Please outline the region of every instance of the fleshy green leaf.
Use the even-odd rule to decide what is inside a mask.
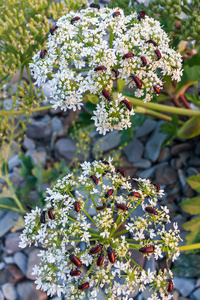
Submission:
[[[180,204],[182,208],[185,212],[190,213],[192,215],[200,214],[200,197],[196,197],[192,198],[188,198],[185,200]]]
[[[119,93],[122,92],[126,84],[124,80],[120,79],[118,79],[117,84],[117,90]]]
[[[195,218],[187,222],[182,225],[183,229],[187,230],[185,231],[190,231],[190,234],[187,235],[186,238],[188,244],[192,244],[197,243],[200,241],[200,217]]]
[[[177,135],[179,138],[186,139],[192,138],[199,135],[200,133],[200,116],[193,116],[192,118],[185,122],[183,126],[178,130]]]
[[[196,174],[198,175],[189,176],[191,177],[186,178],[186,180],[192,189],[196,190],[199,194],[200,192],[200,174]]]

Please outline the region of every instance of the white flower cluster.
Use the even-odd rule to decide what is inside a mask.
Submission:
[[[100,133],[104,134],[108,131],[115,129],[121,130],[130,126],[130,115],[134,114],[131,104],[120,95],[112,95],[115,80],[119,78],[125,81],[125,83],[131,87],[135,87],[135,97],[143,99],[145,102],[151,100],[153,94],[159,94],[163,84],[162,80],[164,75],[172,76],[172,79],[179,81],[182,74],[181,65],[181,55],[169,47],[169,38],[162,28],[159,22],[145,15],[134,13],[125,17],[123,10],[118,8],[110,9],[106,7],[102,8],[92,5],[75,13],[71,11],[66,15],[60,18],[57,22],[51,29],[46,44],[46,48],[37,53],[33,58],[33,63],[30,64],[33,76],[36,80],[35,84],[40,85],[50,78],[48,82],[51,93],[53,106],[55,109],[59,107],[64,110],[71,109],[75,110],[80,109],[83,104],[83,98],[86,93],[95,94],[101,99],[94,114],[95,124]]]
[[[149,180],[141,179],[132,179],[138,183],[138,187],[133,187],[131,179],[122,167],[116,168],[112,165],[112,158],[107,161],[86,162],[82,164],[82,174],[75,180],[71,174],[58,181],[52,190],[47,190],[49,195],[46,199],[46,204],[44,209],[37,208],[26,215],[25,220],[25,228],[21,236],[20,247],[35,245],[44,248],[40,252],[41,261],[39,265],[34,267],[33,273],[36,278],[37,288],[46,291],[48,295],[61,294],[67,295],[68,299],[83,299],[86,292],[90,300],[98,299],[98,293],[103,292],[108,300],[121,299],[130,299],[134,289],[138,286],[140,291],[145,290],[147,283],[155,291],[151,299],[171,299],[171,294],[173,287],[173,275],[170,270],[147,272],[135,262],[132,254],[133,248],[149,258],[153,255],[157,260],[166,251],[168,259],[176,259],[179,254],[178,243],[180,238],[177,224],[174,224],[174,229],[167,232],[165,225],[170,222],[167,207],[158,207],[157,200],[164,194],[157,183],[152,184]],[[139,217],[133,217],[133,212],[141,204],[144,214]],[[92,208],[94,217],[89,214]],[[160,298],[156,298],[158,293]]]

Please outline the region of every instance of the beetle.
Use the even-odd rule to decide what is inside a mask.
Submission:
[[[40,58],[44,58],[45,54],[46,56],[47,50],[46,49],[42,49],[40,53]]]
[[[121,12],[117,11],[113,13],[113,16],[114,18],[120,15],[120,13]]]
[[[135,83],[138,88],[141,88],[142,86],[142,81],[136,76],[134,76],[133,73],[130,77]]]
[[[113,194],[114,190],[113,189],[109,189],[105,195],[105,198],[107,198],[111,196]]]
[[[100,210],[99,211],[104,209],[108,206],[105,205],[100,206],[96,207],[98,209],[96,210]]]
[[[156,211],[157,210],[152,207],[146,207],[145,210],[146,212],[156,215],[158,215],[158,212]]]
[[[83,283],[83,284],[78,286],[79,291],[80,290],[84,290],[88,288],[89,288],[89,284],[90,283],[87,282]]]
[[[81,267],[82,265],[82,263],[78,257],[72,254],[73,255],[70,255],[69,259],[70,259],[72,263],[78,267]]]
[[[103,246],[104,245],[100,244],[94,247],[90,250],[89,254],[95,254],[101,251]]]
[[[123,100],[119,103],[123,103],[130,112],[132,109],[132,104],[127,100]]]
[[[145,42],[148,43],[152,44],[157,47],[158,47],[157,41],[156,43],[155,41],[151,39]]]
[[[122,168],[118,167],[116,170],[117,173],[119,173],[124,177],[126,177],[126,171]]]
[[[104,257],[104,252],[102,251],[99,256],[97,260],[97,266],[99,266],[99,267],[103,265]]]
[[[109,261],[112,263],[115,263],[115,259],[116,260],[114,252],[112,248],[110,247],[108,247],[107,252]]]
[[[107,70],[107,68],[105,66],[101,65],[96,67],[95,66],[94,71],[100,71]]]
[[[132,52],[129,52],[127,53],[122,56],[122,59],[127,59],[135,56],[134,55]]]
[[[128,210],[128,207],[124,204],[119,203],[115,205],[117,206],[116,207],[124,211]]]
[[[51,35],[54,35],[55,30],[59,27],[56,25],[55,25],[51,27],[50,30]]]
[[[140,10],[137,18],[138,18],[139,21],[141,21],[141,19],[145,19],[146,11],[144,10]]]
[[[55,219],[54,218],[53,214],[51,209],[48,210],[48,215],[51,220]]]
[[[76,212],[79,212],[80,210],[80,205],[78,201],[74,202],[74,207]]]
[[[115,68],[114,67],[111,71],[115,73],[115,74],[116,79],[119,75],[119,70]]]
[[[98,178],[94,175],[91,175],[90,177],[96,185],[97,185],[99,181],[98,182]]]
[[[109,93],[106,89],[103,89],[102,92],[103,96],[109,101],[111,101],[111,97]]]
[[[137,198],[141,197],[141,195],[137,192],[131,192],[131,194],[130,192],[128,196],[138,197]]]
[[[46,211],[43,211],[40,216],[40,222],[44,224],[45,224],[45,215]]]
[[[109,165],[109,162],[105,160],[103,160],[102,163],[106,165]]]
[[[81,272],[80,270],[72,270],[71,269],[70,274],[72,277],[77,276],[78,276],[82,273]]]
[[[156,93],[156,94],[160,94],[160,90],[157,86],[153,86],[153,88]]]
[[[143,56],[139,57],[141,58],[142,62],[141,66],[144,67],[147,65],[147,61],[145,57]]]
[[[160,188],[159,184],[157,183],[153,183],[154,187],[155,187],[157,192],[159,192]]]
[[[94,3],[90,4],[91,9],[92,8],[95,8],[99,10],[100,9],[100,5],[95,3]]]
[[[170,278],[168,281],[167,292],[170,293],[173,291],[173,282]]]
[[[160,49],[157,49],[154,51],[157,57],[157,61],[161,59],[162,56],[160,51],[158,50]]]
[[[71,19],[71,23],[73,26],[74,22],[75,22],[81,19],[80,18],[80,17],[77,16]]]
[[[139,249],[140,252],[144,254],[153,253],[154,251],[154,246],[146,246],[148,247],[143,247]]]

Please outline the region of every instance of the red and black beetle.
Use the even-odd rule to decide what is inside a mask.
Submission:
[[[78,276],[82,273],[81,272],[80,270],[71,270],[70,274],[72,277],[77,276]]]
[[[104,252],[102,251],[99,256],[97,260],[97,266],[99,266],[99,267],[103,265],[104,257]]]
[[[137,18],[138,18],[139,21],[141,21],[141,19],[145,19],[146,11],[144,10],[140,10]]]
[[[71,19],[71,23],[73,26],[74,22],[75,22],[81,19],[80,18],[80,17],[77,16]]]
[[[125,104],[126,108],[130,111],[132,110],[132,104],[127,100],[123,100],[119,103],[121,103]]]
[[[116,79],[119,75],[119,70],[115,68],[114,69],[113,67],[112,72],[116,73],[115,74]]]
[[[111,196],[113,194],[114,190],[113,189],[109,189],[105,195],[105,198],[107,198]]]
[[[76,212],[79,212],[80,210],[80,205],[78,201],[74,202],[74,208]]]
[[[98,209],[96,210],[100,210],[99,211],[104,209],[108,206],[105,205],[100,206],[96,207]]]
[[[96,185],[97,185],[99,181],[98,182],[98,178],[94,175],[91,175],[90,177]]]
[[[107,70],[107,68],[105,66],[101,65],[96,67],[95,66],[94,71],[100,71]]]
[[[90,4],[91,9],[92,8],[95,8],[99,10],[100,9],[100,5],[95,3],[94,3]]]
[[[128,196],[137,197],[138,198],[142,196],[137,192],[131,192],[131,194],[130,192]]]
[[[105,160],[103,160],[102,163],[106,165],[109,165],[109,162]]]
[[[72,254],[73,255],[70,255],[69,259],[70,259],[72,263],[78,267],[81,267],[82,265],[82,263],[79,258]]]
[[[125,54],[122,56],[122,59],[127,59],[135,56],[134,55],[132,52],[130,52]]]
[[[140,57],[142,61],[142,65],[140,66],[145,67],[147,65],[147,61],[145,57],[143,56]]]
[[[156,94],[160,94],[160,90],[157,86],[153,86],[153,88],[156,93]]]
[[[124,211],[128,210],[128,207],[124,204],[119,203],[115,205],[117,206],[116,207],[119,209],[120,209]]]
[[[46,211],[43,211],[41,214],[40,218],[40,222],[44,224],[45,224],[45,215]]]
[[[120,15],[120,13],[121,12],[117,11],[113,13],[113,17],[116,17]]]
[[[48,215],[51,220],[55,219],[54,218],[53,214],[51,209],[48,210]]]
[[[47,50],[46,49],[42,49],[40,53],[40,58],[44,58],[45,54],[46,56]]]
[[[51,27],[50,30],[51,35],[54,35],[55,30],[59,27],[56,25],[55,25]]]
[[[108,247],[107,252],[108,258],[111,263],[115,263],[115,259],[116,260],[114,252],[112,248],[110,247]]]
[[[154,251],[154,246],[146,246],[148,247],[143,247],[139,249],[140,252],[144,254],[153,253]]]
[[[146,212],[156,215],[158,215],[158,212],[156,211],[157,210],[152,207],[146,207],[145,210]]]
[[[158,44],[153,40],[151,39],[145,42],[148,43],[152,44],[156,47],[158,47]]]
[[[94,247],[90,250],[89,254],[95,254],[101,251],[103,246],[104,245],[100,244]]]
[[[102,92],[103,96],[109,101],[111,101],[111,96],[107,90],[105,89],[103,89]]]
[[[119,167],[116,169],[116,172],[121,174],[123,177],[126,177],[126,172],[123,168]],[[125,100],[124,99],[124,101],[125,101]],[[122,101],[121,100],[121,102],[122,102]]]
[[[159,184],[157,183],[153,183],[154,187],[155,187],[157,192],[159,192],[160,188]]]
[[[161,59],[162,56],[160,51],[158,50],[160,49],[157,49],[154,51],[157,57],[157,61]]]
[[[88,288],[89,288],[89,284],[90,283],[87,282],[83,283],[83,284],[78,286],[79,291],[80,290],[84,290]]]
[[[168,281],[167,292],[170,293],[173,291],[173,282],[170,278]]]
[[[136,75],[135,77],[132,73],[132,75],[130,75],[130,77],[135,83],[138,88],[141,88],[142,86],[142,82]]]

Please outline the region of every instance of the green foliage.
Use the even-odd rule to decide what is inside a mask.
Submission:
[[[180,138],[185,139],[189,139],[197,136],[200,135],[200,116],[193,116],[193,117],[185,122],[182,127],[178,130],[177,135]]]
[[[127,129],[122,131],[121,140],[121,144],[125,144],[133,140],[133,136],[136,132],[139,127],[143,124],[146,118],[146,116],[141,114],[136,114],[132,116],[131,117],[131,127]]]
[[[200,98],[198,94],[193,94],[185,93],[185,97],[188,98],[186,99],[195,105],[200,108]]]
[[[186,231],[190,231],[190,233],[186,236],[187,244],[191,244],[198,243],[200,242],[200,216],[199,218],[198,216],[193,219],[183,224],[182,226]],[[192,198],[188,198],[181,203],[181,206],[184,211],[191,214],[192,215],[200,214],[200,197],[196,197]],[[200,174],[189,177],[189,178],[186,179],[191,188],[195,189],[198,194],[200,191]]]
[[[171,123],[167,122],[163,124],[161,124],[160,128],[160,132],[165,133],[168,135],[167,139],[164,141],[162,146],[165,147],[166,145],[170,145],[172,142],[177,133],[178,129],[178,119],[177,115],[173,115],[172,117],[172,121]]]
[[[200,256],[197,254],[192,254],[184,255],[186,254],[181,254],[177,261],[175,261],[174,266],[173,264],[172,270],[175,276],[176,275],[182,277],[190,277],[188,278],[200,277]]]

